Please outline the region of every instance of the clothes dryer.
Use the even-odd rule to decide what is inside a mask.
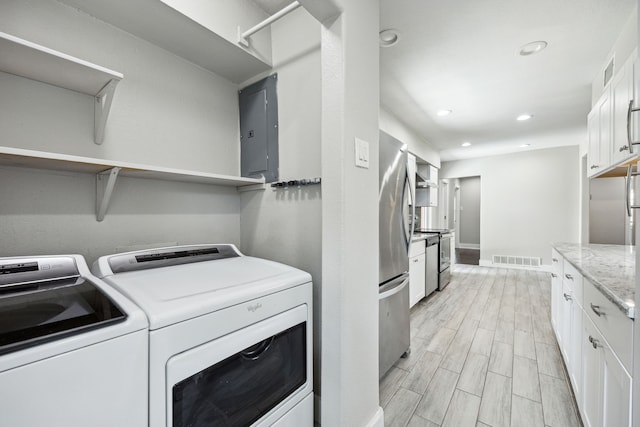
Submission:
[[[312,336],[312,282],[309,274],[282,264],[241,254],[235,246],[227,244],[170,247],[101,257],[93,266],[94,273],[119,290],[144,310],[150,321],[149,410],[151,426],[191,427],[208,426],[313,426]]]

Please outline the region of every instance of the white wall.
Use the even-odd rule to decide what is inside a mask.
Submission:
[[[24,148],[232,175],[239,175],[239,141],[237,86],[225,79],[190,63],[168,52],[72,8],[53,1],[41,0],[7,0],[0,3],[0,27],[2,31],[123,73],[124,78],[117,87],[102,146],[93,143],[93,101],[91,97],[0,72],[0,111],[0,127],[2,131],[2,145]]]
[[[320,152],[321,147],[320,132],[321,83],[320,66],[320,24],[303,9],[299,9],[272,25],[274,70],[278,75],[277,91],[278,99],[280,180],[284,181],[321,176]],[[310,272],[314,282],[314,360],[314,381],[316,394],[320,394],[320,370],[321,290],[322,249],[321,185],[276,190],[269,187],[263,191],[250,191],[241,193],[241,248],[244,253],[285,263]],[[243,86],[265,77],[260,75]]]
[[[375,0],[338,0],[342,13],[337,19],[324,22],[321,35],[322,83],[322,199],[322,401],[321,406],[322,424],[329,426],[366,426],[383,424],[382,412],[378,404],[378,199],[379,70],[379,2]],[[356,137],[369,142],[369,169],[355,167],[354,141]]]
[[[472,249],[479,246],[481,241],[480,225],[481,211],[481,177],[466,177],[459,180],[460,190],[460,220],[459,243],[460,247]]]
[[[418,157],[418,163],[428,163],[439,168],[441,163],[439,153],[426,141],[399,119],[391,112],[383,107],[381,107],[379,121],[380,129],[404,143],[407,144],[409,151]]]
[[[239,174],[239,146],[237,86],[220,77],[83,13],[54,1],[0,1],[0,27],[3,31],[121,72],[125,76],[117,88],[103,145],[93,143],[93,101],[91,97],[0,72],[0,145],[233,175]],[[95,220],[95,176],[7,167],[0,170],[0,242],[0,256],[69,252],[83,254],[90,262],[99,256],[130,246],[170,243],[227,242],[240,244],[240,200],[235,188],[135,179],[119,178],[110,207],[104,222]]]
[[[578,145],[551,149],[535,150],[514,154],[449,162],[444,162],[440,174],[442,178],[481,176],[481,262],[490,263],[493,255],[541,256],[544,264],[550,264],[550,243],[556,241],[577,242],[580,229],[579,219],[580,199]]]

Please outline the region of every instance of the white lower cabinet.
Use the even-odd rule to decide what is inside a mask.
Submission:
[[[625,316],[606,299],[589,280],[585,279],[575,268],[554,251],[552,257],[551,317],[553,326],[579,409],[585,427],[631,427],[632,378],[626,365],[630,365],[630,344],[633,338],[633,321]]]
[[[582,364],[582,374],[583,382],[582,399],[578,400],[583,417],[584,427],[622,427],[631,425],[631,390],[632,380],[604,338],[587,315],[583,313]]]
[[[412,307],[423,298],[425,297],[426,264],[425,251],[426,245],[424,240],[414,242],[411,244],[409,253],[410,257],[409,274],[409,281],[410,307]]]

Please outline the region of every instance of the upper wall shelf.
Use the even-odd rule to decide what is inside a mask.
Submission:
[[[106,123],[117,83],[123,78],[122,74],[111,70],[8,34],[0,32],[0,71],[20,76],[89,95],[95,98],[94,113],[94,139],[96,144],[102,144]]]
[[[12,166],[96,174],[97,178],[97,187],[96,214],[97,220],[101,221],[106,213],[115,181],[118,176],[137,178],[155,179],[236,187],[241,187],[259,184],[264,184],[264,180],[170,168],[123,162],[113,161],[55,153],[36,151],[0,146],[0,166]]]
[[[261,73],[271,69],[270,60],[263,60],[236,43],[232,43],[159,0],[61,0],[62,2],[87,13],[187,60],[219,75],[235,83],[241,83]]]

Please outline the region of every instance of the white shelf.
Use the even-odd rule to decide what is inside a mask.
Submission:
[[[232,43],[159,0],[61,0],[62,2],[123,30],[217,74],[235,83],[241,83],[261,73],[271,69],[271,58],[262,58],[236,43]]]
[[[12,74],[89,95],[95,98],[95,132],[94,137],[97,144],[103,143],[104,131],[116,85],[124,77],[121,73],[111,70],[5,33],[0,32],[0,71]]]
[[[133,163],[113,161],[55,153],[6,147],[0,147],[0,166],[9,166],[97,174],[97,197],[96,214],[98,221],[101,221],[108,207],[111,192],[117,176],[175,181],[193,183],[237,187],[251,186],[264,183],[264,179],[258,179],[224,175]]]

